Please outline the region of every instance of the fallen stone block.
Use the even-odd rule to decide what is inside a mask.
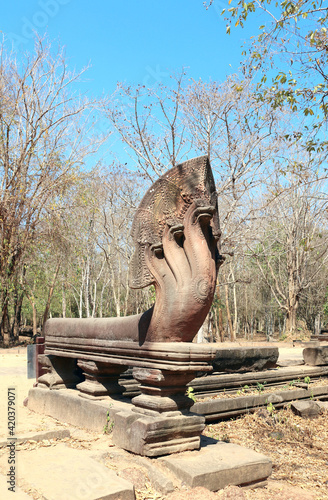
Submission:
[[[205,487],[211,491],[216,491],[222,489],[228,485],[243,486],[251,484],[262,483],[266,480],[271,473],[272,467],[271,460],[267,457],[254,451],[232,443],[218,442],[214,440],[202,438],[203,445],[200,451],[186,452],[170,456],[160,459],[163,464],[176,475],[178,479],[184,482],[188,487],[193,488],[200,486]]]
[[[321,411],[320,405],[316,402],[311,400],[310,401],[306,400],[308,401],[293,401],[291,404],[291,408],[294,413],[304,418],[312,418],[318,415]]]
[[[80,450],[70,448],[64,444],[58,444],[57,446],[30,451],[19,451],[19,473],[21,478],[32,487],[36,488],[47,500],[79,500],[83,499],[94,500],[135,500],[134,488],[132,484],[124,479],[118,477],[115,473],[86,454],[81,454]]]
[[[328,365],[328,346],[321,346],[317,347],[308,347],[303,350],[303,355],[304,361],[307,365],[318,366],[324,365]]]

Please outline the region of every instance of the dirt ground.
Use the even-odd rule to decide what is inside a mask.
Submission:
[[[156,491],[137,467],[127,467],[126,459],[114,461],[107,459],[106,466],[135,484],[137,500],[191,500],[232,499],[259,500],[264,499],[287,500],[328,499],[328,413],[323,413],[311,421],[295,416],[288,408],[279,411],[269,408],[237,419],[208,425],[203,433],[216,439],[232,442],[251,448],[270,457],[273,463],[273,471],[266,487],[246,491],[236,487],[228,487],[216,493],[200,488],[191,490],[181,489],[165,496]],[[112,444],[110,435],[94,433],[58,422],[50,417],[31,412],[22,404],[35,380],[26,378],[26,347],[18,347],[9,349],[0,349],[0,440],[7,438],[7,389],[15,386],[17,399],[16,434],[24,434],[30,431],[41,431],[65,427],[70,429],[71,437],[60,441],[73,448],[88,450],[106,451],[110,454],[115,452],[115,448]],[[18,460],[20,450],[29,451],[46,446],[55,447],[60,443],[53,439],[37,442],[30,441],[17,446]],[[44,498],[40,492],[31,488],[23,479],[18,477],[17,485],[32,498],[38,500]],[[7,449],[3,447],[0,451],[0,473],[7,474]],[[289,345],[290,355],[297,352]]]

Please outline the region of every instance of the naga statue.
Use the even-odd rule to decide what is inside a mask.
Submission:
[[[211,306],[216,285],[217,271],[222,259],[217,248],[220,236],[217,196],[212,172],[208,158],[204,156],[189,160],[172,168],[155,182],[144,196],[133,220],[132,233],[135,249],[130,265],[129,283],[131,288],[138,289],[154,285],[156,293],[156,301],[153,307],[141,314],[126,317],[81,319],[51,319],[47,321],[45,329],[47,340],[57,336],[74,337],[77,333],[82,337],[105,337],[112,340],[133,340],[141,345],[145,342],[191,342],[202,325]]]
[[[218,267],[223,262],[219,250],[220,233],[217,197],[213,176],[208,158],[204,156],[186,161],[172,168],[153,184],[143,198],[134,218],[132,232],[135,248],[130,267],[130,287],[137,288],[155,285],[156,303],[145,313],[125,317],[74,319],[53,318],[47,321],[44,330],[44,355],[38,357],[45,373],[38,380],[38,387],[30,394],[38,400],[40,392],[53,406],[53,414],[57,415],[57,400],[49,389],[73,389],[72,404],[76,413],[82,408],[76,401],[77,395],[93,400],[117,397],[123,392],[119,377],[129,367],[133,368],[132,375],[139,384],[140,394],[132,399],[132,410],[116,414],[113,438],[115,443],[132,452],[149,456],[155,456],[199,447],[201,431],[204,427],[204,417],[187,412],[193,401],[186,396],[186,385],[200,372],[211,372],[216,350],[208,344],[191,343],[210,310],[215,290]]]

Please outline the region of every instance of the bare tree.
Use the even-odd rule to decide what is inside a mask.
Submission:
[[[57,211],[65,189],[76,181],[79,168],[83,163],[86,156],[96,149],[100,139],[95,140],[89,133],[91,111],[95,104],[74,94],[74,87],[80,75],[69,73],[62,49],[53,51],[49,44],[38,38],[35,43],[35,51],[33,55],[27,55],[23,63],[18,63],[13,55],[7,52],[4,42],[0,49],[0,239],[0,249],[1,313],[1,335],[9,329],[8,311],[11,287],[16,273],[24,261],[30,244],[34,241],[40,223],[44,217],[49,217]]]
[[[294,164],[294,170],[282,179],[273,179],[268,194],[270,198],[262,212],[262,216],[254,226],[255,234],[253,245],[249,247],[250,253],[255,260],[262,277],[279,307],[286,315],[286,330],[293,332],[296,328],[297,311],[303,294],[313,285],[328,262],[327,225],[326,211],[328,203],[327,198],[324,194],[323,185],[304,166],[297,171]]]
[[[132,160],[135,167],[148,179],[152,181],[156,179],[169,168],[174,166],[183,159],[190,149],[190,142],[185,137],[184,125],[182,121],[181,104],[183,89],[184,71],[174,80],[174,85],[171,89],[159,84],[156,88],[146,88],[142,85],[135,87],[119,84],[117,90],[106,107],[106,115],[118,133],[124,144],[128,147],[127,151]]]

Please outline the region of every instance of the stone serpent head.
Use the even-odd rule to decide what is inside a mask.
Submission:
[[[213,176],[208,158],[204,156],[187,161],[171,169],[154,183],[143,198],[135,216],[132,228],[132,235],[136,249],[130,264],[130,287],[141,288],[154,284],[156,292],[156,302],[151,311],[146,313],[148,319],[140,325],[148,325],[140,328],[142,340],[163,342],[182,341],[191,341],[203,323],[212,303],[215,288],[218,267],[222,260],[218,250],[220,233],[217,196]]]

